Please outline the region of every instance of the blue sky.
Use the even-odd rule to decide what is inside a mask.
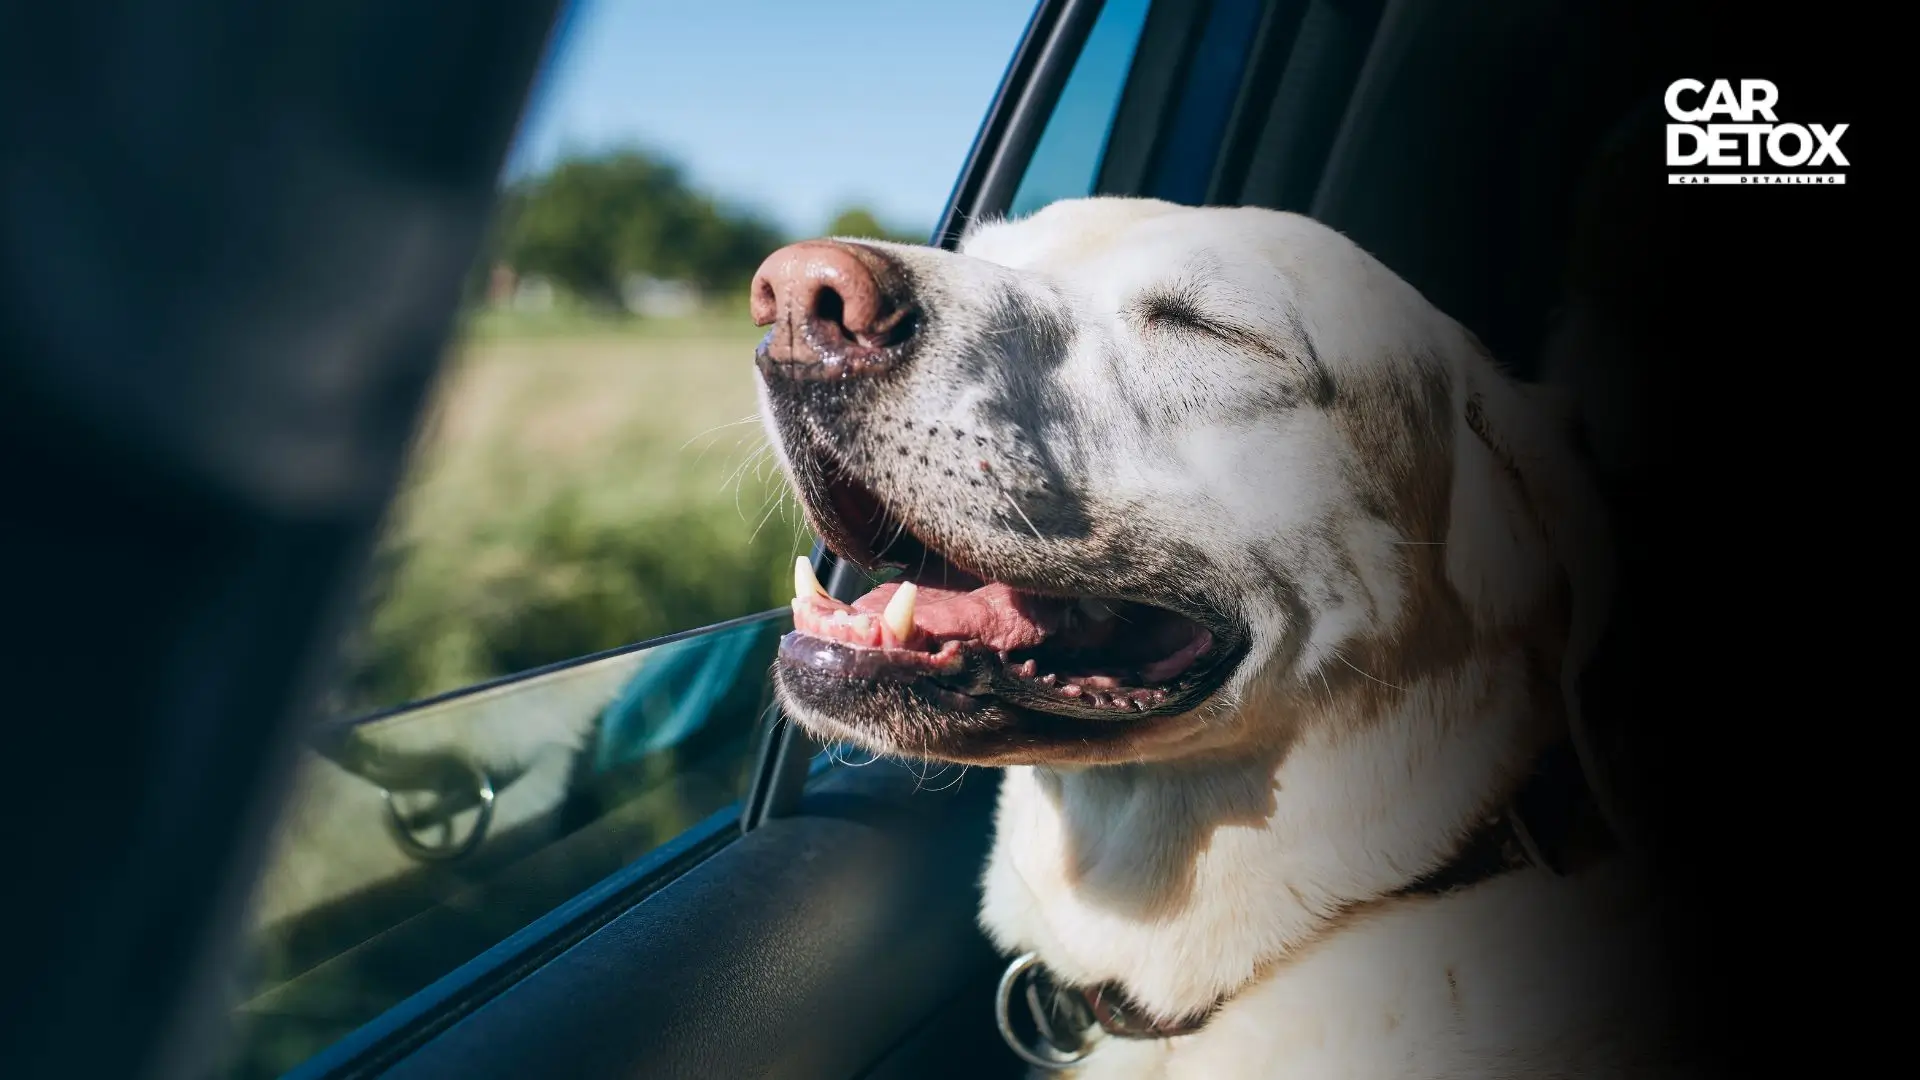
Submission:
[[[576,0],[564,41],[536,92],[508,170],[514,176],[543,167],[564,154],[622,145],[642,146],[678,162],[699,186],[732,204],[758,209],[797,235],[818,232],[842,205],[867,204],[888,224],[918,230],[933,227],[1034,5],[1034,0]]]

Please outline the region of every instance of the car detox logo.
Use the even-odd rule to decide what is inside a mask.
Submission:
[[[1717,79],[1709,87],[1698,79],[1683,78],[1669,85],[1663,102],[1674,123],[1667,124],[1667,164],[1670,169],[1692,168],[1697,171],[1668,173],[1669,184],[1845,184],[1845,173],[1818,169],[1845,169],[1849,164],[1838,144],[1850,125],[1838,124],[1829,129],[1819,124],[1780,123],[1775,108],[1780,96],[1776,84],[1762,79],[1739,80],[1737,96],[1731,80]],[[1761,171],[1704,171],[1740,167]]]

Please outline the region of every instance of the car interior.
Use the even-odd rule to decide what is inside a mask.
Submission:
[[[556,0],[352,3],[281,9],[220,1],[168,20],[157,6],[116,6],[85,36],[80,12],[43,8],[0,41],[9,167],[0,171],[0,345],[14,351],[0,396],[0,459],[18,463],[1,550],[30,625],[10,649],[26,761],[15,800],[48,822],[18,846],[40,885],[16,892],[24,911],[4,1020],[11,1075],[361,1078],[1022,1076],[992,1005],[1004,965],[975,925],[996,778],[830,753],[780,716],[765,675],[790,614],[776,610],[550,666],[350,721],[313,722],[308,709],[425,399],[520,110],[562,15]],[[1630,560],[1645,526],[1633,500],[1643,481],[1630,389],[1659,358],[1632,220],[1652,220],[1627,167],[1660,139],[1660,93],[1677,61],[1711,45],[1677,7],[1596,2],[1460,4],[1429,0],[1040,0],[971,149],[933,243],[953,246],[968,222],[1090,192],[1294,210],[1341,229],[1470,328],[1513,373],[1564,388],[1584,424]],[[1618,631],[1586,681],[1591,779],[1603,792],[1629,788],[1637,664]],[[311,873],[256,898],[262,869],[301,845]],[[840,598],[865,590],[863,575],[816,547],[816,574]],[[665,829],[644,808],[664,784],[702,813]],[[235,928],[250,901],[269,907],[266,947],[245,952]],[[72,649],[108,610],[121,628],[108,651]],[[393,840],[378,851],[358,841],[371,822]],[[477,727],[494,732],[481,755],[461,750]]]

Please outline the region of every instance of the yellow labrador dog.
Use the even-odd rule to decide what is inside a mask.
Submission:
[[[1081,1078],[1644,1076],[1667,1065],[1644,909],[1633,879],[1605,861],[1570,874],[1525,865],[1449,887],[1420,888],[1457,861],[1567,730],[1571,684],[1605,617],[1610,564],[1594,497],[1554,414],[1499,371],[1472,335],[1342,235],[1295,214],[1099,197],[973,228],[956,252],[884,243],[817,240],[776,251],[754,280],[753,315],[770,330],[756,357],[764,420],[810,523],[842,558],[901,575],[849,604],[827,598],[803,563],[776,677],[783,707],[822,739],[912,758],[1006,767],[981,920],[994,941],[1078,1010],[1037,1009],[1053,1034],[1027,1058]]]

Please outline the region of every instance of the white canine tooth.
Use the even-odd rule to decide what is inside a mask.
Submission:
[[[826,597],[830,596],[819,582],[808,557],[799,555],[796,560],[794,574],[795,598],[805,598],[815,595]]]
[[[884,609],[883,619],[887,628],[903,643],[912,636],[914,626],[914,613],[918,588],[911,582],[901,584]]]

